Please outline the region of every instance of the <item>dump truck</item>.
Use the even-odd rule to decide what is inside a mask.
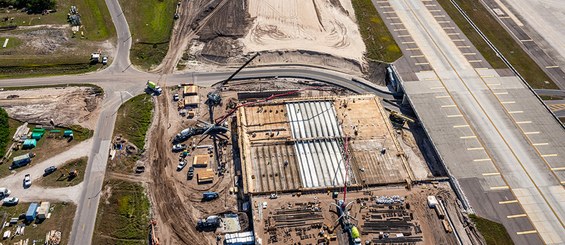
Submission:
[[[27,165],[27,164],[31,163],[31,157],[32,159],[35,155],[36,154],[29,152],[31,153],[29,153],[15,157],[14,156],[12,164],[9,168],[10,170]]]
[[[213,200],[219,197],[219,194],[216,192],[204,192],[203,195],[202,200],[204,201],[208,201]]]
[[[158,95],[162,93],[162,91],[161,87],[156,84],[155,82],[148,80],[147,83],[147,89],[153,92]]]

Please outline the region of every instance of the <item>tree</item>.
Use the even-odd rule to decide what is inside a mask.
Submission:
[[[39,13],[45,10],[47,10],[55,8],[56,4],[56,1],[54,0],[27,0],[27,7],[31,12],[35,13]]]

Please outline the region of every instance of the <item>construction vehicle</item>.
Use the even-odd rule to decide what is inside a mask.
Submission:
[[[148,80],[146,84],[147,88],[146,87],[146,91],[151,92],[157,95],[159,95],[163,92],[162,91],[161,87],[156,84],[155,82]]]
[[[204,192],[203,195],[202,200],[205,201],[210,201],[218,198],[219,196],[220,195],[216,192]]]
[[[204,219],[200,219],[197,221],[197,225],[196,227],[198,231],[209,231],[214,230],[220,226],[220,218],[219,216],[211,215],[213,216],[208,216],[208,217]]]
[[[206,122],[202,122],[206,124],[202,126],[190,127],[183,130],[178,134],[177,134],[173,140],[173,143],[177,144],[178,143],[186,141],[188,139],[193,136],[198,135],[211,135],[224,134],[229,130],[225,127],[216,125],[217,124],[211,124]]]

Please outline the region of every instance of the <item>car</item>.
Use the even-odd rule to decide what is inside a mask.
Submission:
[[[268,202],[263,202],[262,204],[262,208],[265,209],[266,209],[268,204],[266,203]]]
[[[181,171],[186,165],[186,162],[182,161],[180,161],[177,167],[177,171]]]
[[[18,198],[14,197],[8,197],[3,199],[3,205],[14,205],[18,204],[19,200]]]
[[[25,188],[26,188],[30,187],[32,183],[31,184],[31,179],[30,174],[26,174],[24,177],[23,183],[24,187]]]
[[[106,56],[105,55],[102,59],[102,63],[103,65],[107,65],[108,61],[108,57]]]
[[[184,150],[188,147],[184,144],[175,144],[177,145],[173,145],[172,150],[174,152],[179,152]]]
[[[188,180],[191,180],[194,176],[194,167],[192,166],[190,166],[188,170],[187,177]]]
[[[9,196],[11,193],[12,192],[8,189],[4,187],[3,187],[1,188],[0,189],[0,198],[3,198]]]
[[[57,167],[53,166],[51,166],[47,168],[44,171],[44,176],[46,176],[56,171],[57,169]]]
[[[175,12],[174,17],[175,20],[180,18],[179,14],[177,12],[176,14]]]
[[[173,100],[176,101],[180,100],[179,99],[179,95],[175,93],[173,96]]]

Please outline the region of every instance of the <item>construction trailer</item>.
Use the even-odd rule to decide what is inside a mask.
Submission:
[[[191,95],[189,96],[185,96],[183,100],[184,102],[184,108],[194,108],[198,107],[199,103],[200,103],[200,99],[198,95]]]
[[[188,85],[183,87],[183,96],[198,95],[199,90],[198,86],[194,85]]]
[[[31,163],[31,158],[35,156],[32,152],[29,153],[15,157],[13,159],[12,166],[11,164],[10,169],[12,169],[24,166],[30,163]]]
[[[50,202],[41,202],[37,210],[37,218],[41,220],[43,220],[47,218],[49,212],[50,206]]]
[[[193,167],[200,168],[207,168],[209,164],[210,159],[209,155],[195,155],[193,159]]]
[[[229,245],[252,245],[256,244],[255,237],[253,233],[254,232],[249,231],[247,232],[236,233],[230,234],[226,234],[225,237],[224,244]]]
[[[204,169],[206,170],[201,170],[197,172],[197,183],[199,184],[212,183],[214,179],[214,173],[212,169]]]
[[[38,205],[39,207],[38,203],[31,203],[25,215],[25,220],[28,222],[34,221],[36,217],[37,213]]]
[[[35,148],[37,144],[37,140],[35,139],[28,139],[24,140],[24,141],[22,145],[22,149],[30,149]]]

